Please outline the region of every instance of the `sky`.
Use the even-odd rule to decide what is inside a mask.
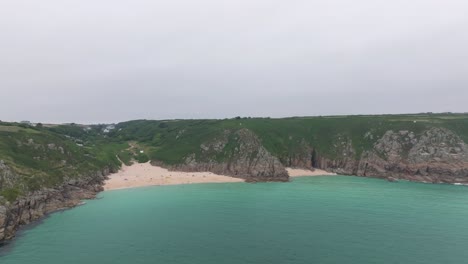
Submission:
[[[107,123],[136,119],[225,118],[240,116],[284,117],[347,114],[413,113],[424,112],[468,112],[468,1],[464,0],[228,0],[173,0],[167,1],[137,0],[1,0],[0,5],[0,120],[9,121]]]

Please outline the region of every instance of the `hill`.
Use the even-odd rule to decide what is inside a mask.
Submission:
[[[150,121],[142,120],[120,123],[109,136],[118,141],[135,141],[144,147],[148,156],[154,163],[174,169],[194,171],[206,170],[238,177],[243,177],[253,181],[260,180],[287,180],[284,171],[284,167],[318,168],[344,174],[381,177],[397,177],[420,181],[449,182],[466,181],[465,163],[468,155],[465,143],[468,139],[468,114],[417,114],[410,115],[350,116],[304,117],[278,119],[260,118],[240,118],[221,120],[182,120]],[[456,164],[461,167],[457,169],[448,167]],[[444,166],[444,171],[439,170]]]
[[[275,119],[267,118],[238,118],[219,120],[137,120],[111,125],[32,125],[0,122],[0,241],[11,238],[19,226],[30,222],[58,209],[78,205],[81,199],[94,197],[102,188],[106,175],[120,168],[121,163],[148,162],[173,170],[190,171],[208,171],[240,178],[250,181],[289,181],[286,167],[317,168],[341,174],[385,178],[393,181],[400,179],[425,182],[444,183],[468,183],[468,114],[429,114],[397,115],[303,117]]]

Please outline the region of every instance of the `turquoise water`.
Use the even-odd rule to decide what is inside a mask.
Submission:
[[[272,183],[250,184],[238,183],[161,186],[106,192],[100,195],[101,199],[88,201],[86,205],[70,210],[53,214],[36,226],[26,229],[15,242],[1,249],[0,264],[80,264],[159,263],[164,264],[279,263],[412,263],[468,263],[468,187],[460,186],[421,184],[405,182],[392,183],[375,179],[336,176],[295,178],[292,183]]]

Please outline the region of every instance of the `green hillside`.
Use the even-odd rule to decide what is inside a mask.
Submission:
[[[52,188],[63,183],[65,179],[72,179],[106,168],[116,169],[121,165],[114,154],[128,146],[124,143],[113,143],[94,133],[93,129],[87,132],[78,126],[59,126],[50,128],[36,127],[13,123],[0,123],[0,158],[14,176],[8,177],[5,171],[1,171],[4,175],[0,179],[0,196],[4,196],[8,200],[14,200],[18,195],[43,188]],[[72,131],[79,131],[79,134],[73,134]]]
[[[417,134],[434,127],[442,127],[454,131],[463,141],[468,142],[468,114],[418,114],[414,115],[339,116],[315,117],[301,117],[277,119],[263,118],[238,118],[219,120],[163,120],[159,121],[139,120],[120,123],[107,129],[106,125],[87,126],[74,124],[51,126],[33,126],[16,123],[0,122],[0,160],[10,170],[10,174],[0,168],[0,196],[12,201],[19,195],[46,187],[50,188],[61,184],[66,180],[82,176],[105,167],[116,169],[120,167],[120,160],[128,165],[134,162],[159,161],[171,166],[184,163],[188,156],[194,156],[198,162],[228,162],[239,145],[237,130],[246,129],[253,132],[266,150],[287,166],[288,159],[298,153],[312,149],[328,159],[336,159],[341,157],[346,144],[352,144],[354,158],[359,158],[363,152],[372,148],[376,142],[389,130],[398,131],[407,130]],[[220,151],[204,150],[206,144],[215,144],[222,142]]]
[[[240,118],[220,120],[184,120],[150,121],[142,120],[119,123],[115,131],[109,135],[116,140],[124,142],[130,140],[139,142],[148,148],[150,159],[159,160],[169,164],[180,164],[188,154],[195,153],[199,159],[204,160],[200,145],[220,137],[226,131],[236,131],[242,128],[246,128],[254,132],[260,139],[265,148],[274,155],[282,159],[300,150],[306,144],[321,152],[322,155],[333,158],[340,154],[335,144],[346,139],[351,141],[356,151],[355,155],[360,156],[363,151],[371,149],[374,144],[388,130],[400,131],[407,130],[420,133],[429,128],[436,127],[445,127],[455,132],[468,143],[468,114],[420,114],[416,115],[347,116],[303,117],[278,119],[262,118]],[[221,162],[223,158],[218,155],[216,159]],[[228,144],[227,148],[234,147]]]

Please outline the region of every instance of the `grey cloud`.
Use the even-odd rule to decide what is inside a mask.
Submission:
[[[0,90],[3,99],[0,105],[0,119],[51,122],[112,122],[141,118],[157,119],[168,118],[220,118],[236,116],[283,116],[339,114],[468,111],[464,98],[468,98],[468,15],[468,2],[453,0],[386,1],[382,0],[249,1],[203,0],[146,1],[20,0],[5,0],[0,5]]]

